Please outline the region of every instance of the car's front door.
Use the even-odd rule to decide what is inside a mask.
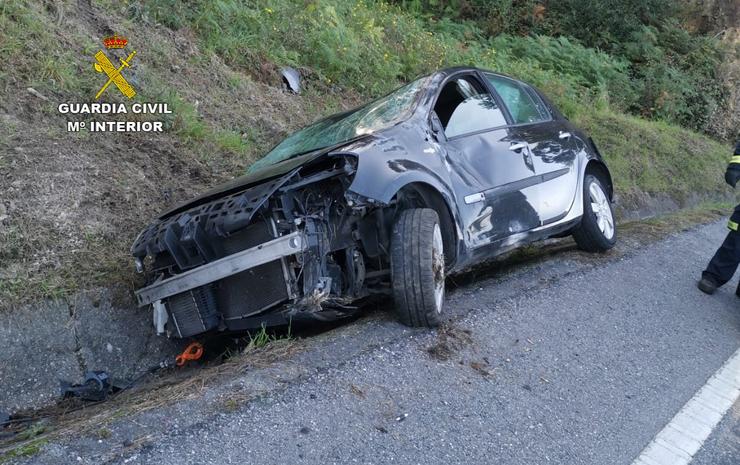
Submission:
[[[553,118],[546,106],[535,90],[521,82],[491,73],[485,73],[486,78],[507,108],[513,123],[510,129],[513,137],[526,142],[531,153],[536,174],[540,177],[537,210],[542,224],[548,224],[564,217],[570,209],[574,200],[577,186],[578,170],[576,164],[576,153],[571,135],[563,121]]]
[[[442,142],[446,149],[448,162],[465,224],[467,237],[472,248],[483,246],[513,234],[526,231],[539,226],[540,220],[534,205],[537,201],[535,168],[527,144],[513,136],[508,127],[508,122],[499,104],[476,75],[471,73],[452,77],[444,85],[436,101],[432,115],[434,126],[440,127],[444,134]]]

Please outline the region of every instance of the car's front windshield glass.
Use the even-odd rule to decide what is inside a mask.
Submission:
[[[391,126],[408,117],[416,97],[427,78],[420,78],[402,87],[379,99],[369,103],[357,109],[331,116],[311,125],[292,134],[276,146],[264,157],[257,161],[249,168],[248,173],[252,173],[266,166],[271,165],[301,154],[336,145],[353,139],[359,136],[372,133]]]

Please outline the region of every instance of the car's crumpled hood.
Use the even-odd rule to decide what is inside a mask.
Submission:
[[[175,207],[161,214],[157,219],[165,219],[173,215],[213,200],[217,198],[237,192],[251,186],[270,179],[284,175],[305,164],[309,163],[330,152],[369,138],[370,134],[365,134],[336,145],[327,147],[268,166],[256,172],[243,175],[203,193],[196,197],[178,205]]]
[[[196,228],[189,223],[198,223],[209,234],[224,235],[237,228],[245,226],[260,206],[278,189],[304,166],[332,152],[342,153],[348,150],[352,153],[371,139],[367,134],[346,142],[317,150],[267,167],[254,173],[250,173],[218,186],[202,194],[163,213],[140,232],[131,248],[132,255],[142,258],[148,254],[153,255],[173,246],[174,238],[180,236],[183,228]]]
[[[269,166],[262,170],[241,176],[218,186],[174,207],[160,215],[158,219],[165,219],[173,215],[232,193],[237,192],[255,184],[277,177],[284,175],[292,171],[296,168],[317,158],[326,153],[326,149],[286,160],[281,163]]]

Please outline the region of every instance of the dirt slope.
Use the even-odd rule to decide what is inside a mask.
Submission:
[[[233,70],[214,55],[202,55],[188,30],[173,31],[160,26],[136,27],[119,15],[81,3],[59,11],[39,5],[24,5],[20,19],[6,13],[0,31],[18,40],[18,47],[28,47],[21,53],[13,49],[0,82],[0,296],[0,308],[42,296],[60,297],[87,286],[103,283],[128,285],[134,277],[127,253],[132,240],[148,219],[161,211],[243,171],[248,164],[288,132],[338,108],[336,100],[310,88],[300,96],[286,92],[273,65],[257,70]],[[93,54],[103,47],[99,39],[114,32],[129,39],[129,48],[138,50],[133,68],[127,75],[139,93],[137,101],[168,102],[174,113],[163,117],[166,128],[164,133],[67,133],[65,126],[67,119],[126,120],[147,119],[136,115],[95,115],[82,118],[58,113],[59,102],[90,103],[104,79],[92,70]],[[45,27],[59,34],[50,42],[32,43]],[[125,102],[125,97],[109,89],[100,101]],[[34,74],[41,66],[50,68],[47,74]],[[357,103],[356,97],[349,96],[344,106]],[[47,66],[33,60],[50,60]],[[5,52],[14,46],[6,41]],[[258,74],[264,83],[253,79]]]

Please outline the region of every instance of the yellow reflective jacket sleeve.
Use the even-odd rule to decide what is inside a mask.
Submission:
[[[729,163],[725,173],[725,181],[734,188],[740,178],[740,140],[736,145],[734,153]]]
[[[734,187],[740,177],[740,141],[737,142],[735,149],[734,154],[729,163],[725,175],[726,182]],[[739,233],[740,223],[740,205],[735,207],[733,214],[732,214],[728,223],[728,228]]]

